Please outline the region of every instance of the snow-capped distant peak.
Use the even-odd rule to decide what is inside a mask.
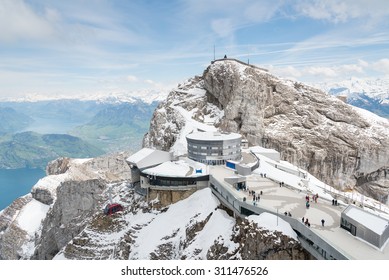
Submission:
[[[352,77],[348,79],[340,82],[333,83],[329,82],[315,84],[315,86],[320,88],[325,91],[333,95],[345,95],[349,97],[354,94],[364,94],[371,98],[380,98],[382,99],[389,98],[389,78],[371,78],[363,79]]]
[[[68,100],[95,101],[106,103],[134,103],[138,101],[150,104],[155,101],[159,102],[165,99],[168,94],[168,90],[142,89],[144,90],[140,90],[129,92],[105,93],[86,94],[76,95],[55,95],[33,94],[28,94],[22,97],[16,98],[8,98],[1,101],[22,102],[37,102],[41,101],[62,100],[66,99]]]

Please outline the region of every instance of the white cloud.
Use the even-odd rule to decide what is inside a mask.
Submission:
[[[138,80],[138,78],[136,76],[132,75],[128,75],[127,77],[127,81],[130,82],[137,82]]]
[[[282,1],[270,0],[264,0],[260,1],[254,1],[248,4],[245,9],[244,12],[245,19],[249,21],[256,22],[262,22],[270,20],[278,10],[281,7]]]
[[[388,58],[384,58],[372,64],[372,68],[377,71],[382,73],[386,75],[389,75],[389,60]]]
[[[302,71],[293,66],[279,67],[275,67],[271,65],[270,66],[266,66],[270,72],[274,73],[279,76],[285,78],[292,79],[296,79],[301,77],[302,75]]]
[[[271,65],[267,67],[271,72],[284,78],[294,79],[298,79],[304,81],[336,81],[350,78],[351,77],[364,77],[368,75],[372,75],[372,70],[389,75],[389,59],[382,59],[378,61],[374,62],[369,62],[359,59],[353,64],[342,64],[331,66],[313,66],[315,65],[307,66],[285,66],[287,67],[273,66]]]
[[[246,26],[257,23],[266,22],[272,18],[282,6],[283,0],[263,0],[259,1],[255,0],[232,0],[228,1],[220,0],[187,0],[185,12],[187,18],[191,18],[195,19],[195,23],[198,27],[203,22],[209,25],[212,31],[216,33],[220,37],[224,38],[233,35],[235,31]]]
[[[39,15],[21,0],[2,0],[0,3],[0,41],[10,42],[22,39],[46,39],[54,34],[54,30],[51,23],[45,16],[49,16],[53,20],[53,13],[49,11],[46,15]]]
[[[336,71],[333,68],[329,67],[318,67],[314,66],[312,67],[308,67],[304,69],[304,72],[310,75],[318,76],[331,77],[336,77],[337,75]]]
[[[212,20],[211,23],[211,27],[214,32],[219,36],[222,37],[226,37],[233,34],[234,28],[233,24],[231,19],[227,18],[223,18],[221,19]]]
[[[295,5],[295,10],[301,14],[315,19],[326,20],[336,23],[345,22],[352,19],[365,17],[376,20],[379,18],[389,15],[388,2],[381,0],[368,0],[370,1],[362,0],[299,0]]]

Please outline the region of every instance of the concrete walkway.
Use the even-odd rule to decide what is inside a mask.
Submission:
[[[347,252],[351,259],[385,259],[389,260],[389,245],[385,244],[382,248],[379,249],[368,243],[352,235],[348,232],[340,227],[340,221],[341,213],[345,207],[340,205],[335,206],[329,201],[318,198],[317,203],[310,201],[310,208],[308,210],[305,205],[305,199],[306,193],[301,191],[284,187],[280,187],[279,184],[272,181],[255,174],[246,177],[248,189],[254,191],[258,194],[263,191],[260,200],[257,205],[274,213],[278,213],[281,219],[285,212],[290,212],[292,216],[301,222],[302,217],[307,218],[311,225],[311,230],[329,243],[335,248],[339,248],[343,251]],[[229,190],[238,200],[242,201],[246,197],[246,203],[253,205],[253,200],[248,191],[237,190],[223,180],[227,177],[236,176],[234,171],[224,166],[215,166],[210,168],[210,173],[218,182],[223,182],[223,186],[229,188]],[[323,218],[325,221],[325,225],[320,224]],[[312,193],[310,197],[312,201]]]

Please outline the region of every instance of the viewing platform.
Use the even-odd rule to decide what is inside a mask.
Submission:
[[[310,200],[310,208],[306,207],[306,193],[302,191],[280,186],[280,184],[255,173],[246,177],[246,185],[250,191],[255,191],[257,195],[262,191],[259,202],[258,200],[254,206],[253,198],[248,191],[242,190],[238,190],[232,185],[226,182],[225,178],[236,176],[234,170],[224,166],[210,166],[210,185],[213,192],[222,202],[226,206],[242,217],[254,214],[260,214],[264,212],[268,212],[274,214],[277,219],[282,219],[289,223],[296,232],[303,247],[318,259],[356,259],[365,260],[376,259],[389,260],[389,249],[388,242],[379,248],[351,234],[351,233],[340,227],[341,215],[346,206],[345,204],[332,205],[331,201],[319,198],[316,203]],[[309,220],[310,228],[302,222],[302,217]],[[291,213],[291,216],[285,216],[284,212]],[[323,218],[325,220],[324,227],[321,222]]]

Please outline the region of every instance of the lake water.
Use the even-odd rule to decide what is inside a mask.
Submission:
[[[45,171],[40,169],[21,168],[19,169],[0,169],[0,211],[6,207],[10,204],[17,198],[26,194],[30,192],[31,189],[39,179],[45,176]]]
[[[19,132],[27,131],[31,131],[42,134],[64,134],[68,133],[73,129],[78,126],[85,124],[85,120],[74,121],[70,120],[62,119],[58,118],[58,119],[54,118],[50,119],[51,118],[44,118],[34,117],[34,122],[30,125]]]

